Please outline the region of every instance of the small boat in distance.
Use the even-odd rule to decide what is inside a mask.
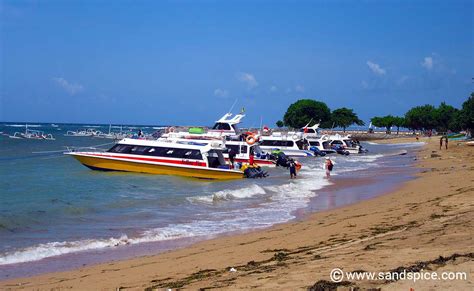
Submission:
[[[103,134],[101,131],[95,130],[91,128],[88,128],[86,129],[74,131],[67,131],[67,134],[66,132],[65,136],[84,137],[90,137],[97,136]]]
[[[105,152],[69,152],[64,154],[71,155],[84,165],[94,170],[109,171],[119,171],[181,176],[205,179],[215,179],[219,180],[232,179],[240,179],[244,177],[244,172],[230,169],[226,163],[223,154],[223,148],[221,144],[217,142],[208,144],[195,142],[178,142],[151,140],[124,139]]]
[[[120,132],[112,131],[112,126],[110,123],[108,133],[104,133],[100,132],[99,131],[97,135],[94,135],[94,137],[101,138],[119,140],[121,140],[125,138],[130,138],[134,135],[130,132],[124,132],[122,126],[118,127],[120,128]]]
[[[27,139],[46,140],[55,140],[55,138],[51,135],[53,134],[45,134],[43,131],[35,130],[28,129],[28,124],[26,124],[25,127],[25,132],[15,132],[14,135],[10,135],[9,138],[16,139]]]

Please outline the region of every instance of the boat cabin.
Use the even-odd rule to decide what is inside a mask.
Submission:
[[[220,132],[235,135],[239,134],[239,130],[237,126],[245,115],[243,114],[236,114],[234,117],[231,113],[227,113],[219,119],[209,131],[212,132]]]
[[[284,135],[261,136],[261,141],[260,139],[259,146],[264,150],[272,150],[277,149],[283,151],[286,155],[291,156],[312,156],[314,155],[309,149],[310,146],[307,139],[302,137],[300,134],[294,134],[290,136]]]
[[[168,161],[168,162],[180,160],[180,163],[188,165],[203,166],[207,166],[211,168],[216,168],[227,167],[223,154],[223,149],[213,149],[208,144],[200,143],[183,143],[185,142],[175,143],[154,142],[153,146],[149,141],[147,145],[142,145],[134,143],[120,142],[106,152],[130,155],[137,155],[164,158],[164,162]]]

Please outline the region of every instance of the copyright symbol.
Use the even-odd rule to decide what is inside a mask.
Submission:
[[[336,283],[342,282],[344,275],[342,270],[338,268],[333,268],[330,273],[330,277],[331,281],[335,282]]]

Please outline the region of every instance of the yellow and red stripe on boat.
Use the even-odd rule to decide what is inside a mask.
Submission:
[[[73,156],[84,165],[95,170],[134,172],[167,175],[175,175],[189,177],[208,179],[218,179],[222,180],[229,179],[238,179],[243,178],[243,172],[234,170],[215,168],[208,168],[205,162],[201,161],[192,161],[177,159],[169,159],[132,156],[93,152],[73,152],[65,154]]]

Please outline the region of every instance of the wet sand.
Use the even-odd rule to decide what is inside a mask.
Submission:
[[[428,143],[418,154],[418,178],[410,181],[390,193],[354,204],[308,215],[299,221],[278,225],[266,230],[224,237],[198,243],[186,248],[155,255],[91,266],[65,272],[49,273],[33,277],[8,280],[0,282],[0,289],[49,289],[114,290],[118,288],[142,289],[153,288],[212,288],[245,289],[249,288],[272,289],[306,289],[318,283],[315,287],[336,285],[328,283],[330,270],[337,267],[347,271],[383,271],[424,268],[439,271],[462,271],[468,273],[468,280],[438,281],[396,281],[392,282],[370,281],[347,281],[337,284],[343,288],[350,287],[415,290],[434,288],[460,290],[473,289],[472,271],[474,266],[472,233],[474,181],[474,147],[468,147],[459,142],[452,142],[448,151],[439,151],[439,139],[423,139]],[[389,142],[413,142],[413,138],[393,140]],[[229,268],[236,268],[232,273]]]

